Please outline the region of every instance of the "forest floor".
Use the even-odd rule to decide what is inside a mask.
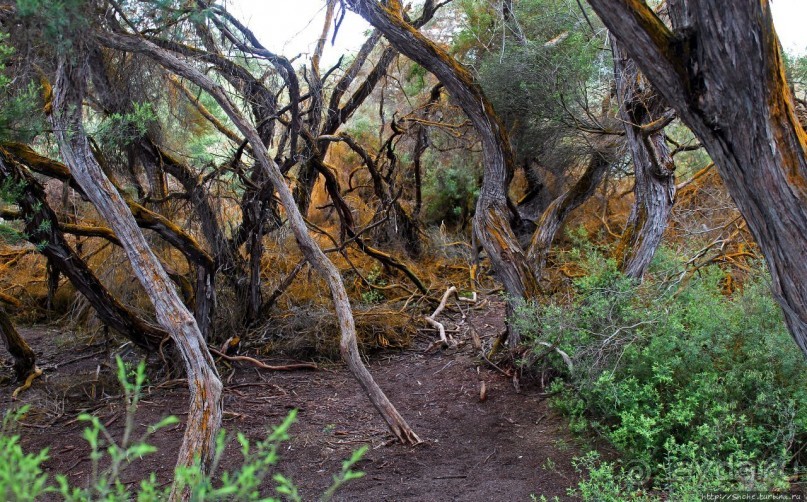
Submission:
[[[346,368],[337,362],[315,371],[266,372],[245,365],[236,367],[224,391],[224,428],[232,433],[239,431],[255,442],[266,437],[267,428],[280,423],[292,408],[298,409],[297,421],[290,429],[291,440],[282,447],[277,470],[294,480],[304,500],[316,500],[353,451],[366,444],[370,449],[354,469],[366,472],[365,477],[347,484],[338,494],[336,500],[396,501],[400,500],[529,501],[532,495],[568,499],[567,488],[576,486],[580,475],[572,468],[571,459],[581,453],[580,443],[568,433],[565,421],[552,411],[536,386],[525,384],[517,394],[511,380],[480,360],[469,339],[454,348],[424,353],[432,341],[430,332],[423,331],[409,350],[376,354],[368,362],[373,376],[424,442],[416,447],[405,447],[391,441],[390,433]],[[32,408],[22,424],[22,443],[27,452],[49,447],[49,458],[43,466],[49,473],[66,473],[75,484],[84,485],[92,469],[82,432],[86,424],[75,419],[82,410],[97,415],[113,434],[120,434],[124,426],[123,401],[103,345],[83,343],[50,325],[19,329],[37,353],[39,365],[46,374],[18,399]],[[121,478],[133,484],[155,471],[159,482],[168,484],[184,428],[182,423],[155,433],[150,440],[160,451],[131,464]],[[188,396],[184,381],[173,380],[148,386],[135,418],[140,430],[170,414],[184,419]],[[482,338],[496,336],[502,325],[501,303],[493,302],[485,312],[474,316],[473,323]],[[218,471],[238,466],[241,457],[238,446],[231,437]],[[9,409],[14,382],[0,383],[0,409]],[[487,400],[479,401],[482,381],[487,389]]]

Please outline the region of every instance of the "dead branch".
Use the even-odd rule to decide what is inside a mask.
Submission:
[[[246,362],[258,368],[273,371],[290,371],[307,369],[308,370],[319,370],[318,366],[314,363],[297,363],[285,365],[269,365],[251,357],[245,356],[229,356],[212,347],[208,347],[208,350],[213,354],[219,357],[232,362]]]
[[[448,346],[448,339],[443,324],[435,320],[436,316],[446,307],[447,300],[452,294],[456,295],[457,291],[456,287],[451,286],[444,294],[439,305],[431,316],[426,316],[425,320],[439,331],[440,338],[439,342],[444,346]]]

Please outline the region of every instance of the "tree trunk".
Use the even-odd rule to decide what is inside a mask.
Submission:
[[[635,178],[634,203],[615,254],[620,268],[627,276],[640,280],[653,258],[665,231],[674,202],[676,186],[674,173],[675,165],[666,142],[663,124],[666,120],[667,105],[649,84],[618,42],[612,38],[615,79],[620,110],[633,160]]]
[[[24,186],[22,192],[16,203],[21,207],[25,223],[25,233],[29,241],[38,248],[43,255],[60,270],[80,293],[85,296],[97,313],[102,322],[131,340],[138,346],[149,351],[157,350],[167,333],[158,327],[145,322],[117,300],[104,286],[82,258],[74,252],[65,239],[55,213],[47,203],[43,187],[7,152],[0,148],[0,180],[11,180]]]
[[[774,30],[769,2],[765,0],[735,0],[728,2],[697,0],[669,0],[669,12],[675,32],[670,30],[642,0],[588,0],[592,6],[651,83],[693,131],[707,150],[763,253],[771,273],[773,294],[783,308],[785,320],[799,347],[807,354],[807,193],[807,135],[797,119],[792,95],[787,84],[778,41]]]
[[[361,360],[357,345],[355,325],[349,300],[341,277],[336,267],[326,256],[308,232],[305,221],[296,204],[291,191],[287,185],[278,165],[271,159],[255,127],[247,121],[230,100],[226,92],[197,69],[151,43],[138,37],[109,33],[97,34],[100,42],[112,48],[143,53],[178,75],[189,80],[206,91],[214,98],[252,146],[256,160],[264,170],[285,209],[291,229],[305,258],[326,281],[330,290],[341,332],[340,351],[350,370],[367,393],[371,401],[397,438],[402,442],[411,444],[419,442],[419,439],[373,379]]]
[[[14,359],[14,369],[17,380],[22,382],[34,371],[36,364],[36,358],[33,351],[19,334],[4,309],[0,306],[0,335],[8,351]]]
[[[393,0],[383,5],[374,0],[348,0],[352,8],[383,34],[397,50],[435,75],[472,122],[481,139],[485,163],[483,183],[477,204],[474,222],[474,229],[481,244],[490,258],[495,272],[508,294],[515,298],[529,298],[538,293],[537,283],[509,222],[510,212],[507,199],[507,191],[513,171],[514,158],[506,131],[494,113],[491,105],[469,71],[457,63],[449,54],[425,37],[413,26],[404,19],[400,2]]]
[[[120,240],[135,272],[154,305],[159,322],[170,334],[184,360],[190,391],[190,406],[185,433],[177,461],[177,466],[189,466],[198,461],[204,471],[211,465],[215,451],[215,439],[221,422],[222,408],[221,394],[222,386],[213,362],[194,318],[183,303],[156,257],[151,250],[124,200],[103,172],[92,153],[82,125],[82,103],[88,72],[87,53],[79,45],[74,53],[60,59],[54,92],[52,122],[62,156],[70,168],[75,179],[102,216],[106,219]],[[178,493],[175,484],[171,498],[187,497],[188,493]]]
[[[533,268],[533,272],[538,279],[542,276],[548,254],[555,237],[570,213],[590,198],[602,180],[609,167],[613,162],[615,143],[612,139],[610,144],[593,153],[586,170],[576,183],[566,192],[552,201],[542,214],[537,223],[537,227],[532,236],[528,252],[528,258]]]

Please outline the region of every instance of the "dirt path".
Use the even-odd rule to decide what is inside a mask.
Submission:
[[[352,451],[367,443],[371,448],[358,466],[367,476],[348,485],[339,493],[337,500],[396,501],[400,500],[529,501],[532,494],[567,499],[566,489],[577,484],[578,474],[571,468],[571,458],[580,453],[563,422],[539,396],[537,390],[527,388],[517,395],[506,377],[479,364],[470,345],[424,355],[429,342],[425,336],[410,350],[376,357],[370,364],[373,375],[425,442],[413,448],[390,444],[390,434],[345,368],[335,365],[316,372],[259,373],[250,367],[239,367],[225,389],[225,429],[242,432],[253,441],[262,439],[268,426],[279,423],[291,408],[299,409],[298,420],[291,430],[292,440],[284,446],[278,470],[293,479],[305,500],[315,500]],[[80,409],[90,409],[116,433],[122,429],[121,403],[111,369],[99,364],[105,357],[98,346],[78,352],[60,346],[76,344],[50,328],[21,329],[38,354],[47,375],[20,399],[33,407],[23,430],[23,445],[30,450],[49,447],[51,454],[44,467],[51,472],[67,472],[76,484],[86,480],[89,470],[86,445],[80,434],[85,425],[73,420]],[[168,482],[184,425],[179,425],[156,434],[151,442],[159,448],[159,452],[133,464],[124,474],[124,480],[137,481],[153,470],[161,481]],[[168,413],[183,417],[188,397],[183,382],[175,382],[151,387],[136,416],[139,424],[152,424]],[[229,445],[220,467],[233,467],[240,457],[237,445]],[[0,385],[0,408],[8,409],[13,385],[9,381]],[[484,403],[479,400],[480,381],[485,381],[489,396]],[[82,357],[86,357],[54,369],[56,362]],[[70,350],[70,356],[53,356],[61,350]]]

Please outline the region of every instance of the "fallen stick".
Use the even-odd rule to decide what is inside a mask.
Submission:
[[[268,365],[254,358],[246,356],[229,356],[211,347],[208,347],[209,351],[217,356],[229,361],[246,362],[258,368],[273,371],[290,371],[302,369],[306,369],[315,370],[319,369],[317,365],[313,363],[297,363],[286,365]]]
[[[428,323],[439,331],[440,339],[440,343],[445,346],[449,344],[443,324],[435,320],[436,317],[446,306],[447,301],[451,294],[457,294],[457,288],[452,285],[444,294],[437,308],[431,316],[426,316],[425,319]]]

